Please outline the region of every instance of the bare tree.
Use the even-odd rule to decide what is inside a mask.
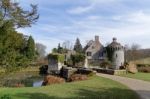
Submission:
[[[36,49],[38,53],[39,57],[40,58],[44,58],[46,53],[46,46],[40,43],[36,43]]]
[[[141,58],[141,53],[139,52],[140,46],[139,44],[134,44],[136,43],[132,44],[131,46],[127,45],[125,45],[125,57],[127,61],[134,61]]]
[[[71,42],[68,40],[66,41],[64,41],[62,45],[63,48],[65,49],[72,50],[73,46]]]

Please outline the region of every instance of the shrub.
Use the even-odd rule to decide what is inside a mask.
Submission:
[[[73,65],[78,66],[83,66],[85,59],[85,55],[80,53],[78,53],[74,55],[71,55],[71,59],[73,63]]]
[[[88,74],[95,72],[93,70],[81,68],[82,69],[79,68],[77,72],[77,74],[90,75]]]
[[[98,60],[92,59],[88,59],[88,62],[89,66],[100,66],[102,62]]]
[[[47,77],[46,75],[42,84],[44,86],[48,85],[57,84],[64,83],[66,81],[62,78],[53,76],[49,75]]]
[[[137,64],[137,68],[139,72],[141,72],[150,73],[150,64]]]
[[[19,87],[25,87],[25,85],[20,83],[16,83],[18,84],[15,84],[15,87],[21,88]]]
[[[141,72],[150,73],[150,67],[148,66],[146,67],[138,67],[138,71]]]
[[[48,65],[44,65],[40,67],[39,70],[40,70],[39,74],[47,74],[48,69]]]
[[[111,68],[111,62],[106,59],[100,64],[101,69],[102,68]]]
[[[86,76],[90,77],[96,75],[96,72],[95,73],[94,71],[90,73]]]
[[[86,80],[88,79],[87,75],[75,74],[71,76],[70,79],[71,82],[77,81],[81,81]]]
[[[137,67],[150,67],[150,64],[137,64]]]
[[[4,96],[0,97],[0,99],[12,99],[10,95],[2,95]]]

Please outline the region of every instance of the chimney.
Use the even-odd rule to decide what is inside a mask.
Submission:
[[[117,42],[117,38],[114,37],[113,40],[113,42]]]
[[[99,42],[99,36],[95,36],[95,41],[98,42]]]

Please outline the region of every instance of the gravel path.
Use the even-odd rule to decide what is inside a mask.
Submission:
[[[148,82],[140,80],[130,78],[117,76],[113,75],[110,75],[98,73],[97,75],[103,77],[111,79],[121,83],[127,86],[131,89],[138,93],[140,95],[141,99],[150,99],[150,82]]]

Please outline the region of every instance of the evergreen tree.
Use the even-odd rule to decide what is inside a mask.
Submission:
[[[82,53],[83,51],[82,46],[80,42],[79,38],[77,38],[74,46],[74,50],[79,53]]]
[[[63,53],[63,49],[60,44],[59,42],[58,46],[58,50],[57,48],[58,53],[62,54]]]
[[[52,53],[58,53],[58,49],[57,48],[53,48],[52,51]]]
[[[44,58],[46,53],[46,46],[40,43],[36,43],[35,46],[36,44],[36,50],[39,58]]]
[[[33,38],[31,37],[33,36],[30,36],[27,43],[26,52],[27,58],[31,59],[31,60],[35,58],[35,52],[36,54],[35,49],[35,43]]]
[[[6,24],[9,22],[11,22],[13,26],[13,27],[17,28],[24,27],[30,27],[31,25],[32,24],[36,22],[39,17],[39,16],[37,12],[37,5],[31,5],[31,11],[27,11],[22,8],[19,4],[20,3],[13,2],[13,0],[0,0],[0,29]]]
[[[13,2],[13,0],[0,0],[0,66],[5,67],[7,71],[8,69],[9,71],[11,70],[18,66],[27,66],[29,62],[26,56],[32,56],[33,58],[35,49],[34,47],[34,40],[30,38],[32,40],[28,41],[32,43],[28,43],[27,41],[24,37],[23,34],[17,33],[18,32],[14,29],[19,28],[30,27],[31,25],[32,24],[36,22],[39,16],[37,12],[37,6],[35,5],[31,5],[31,11],[24,10],[19,4],[20,3]],[[30,50],[33,49],[34,49],[34,50]]]

